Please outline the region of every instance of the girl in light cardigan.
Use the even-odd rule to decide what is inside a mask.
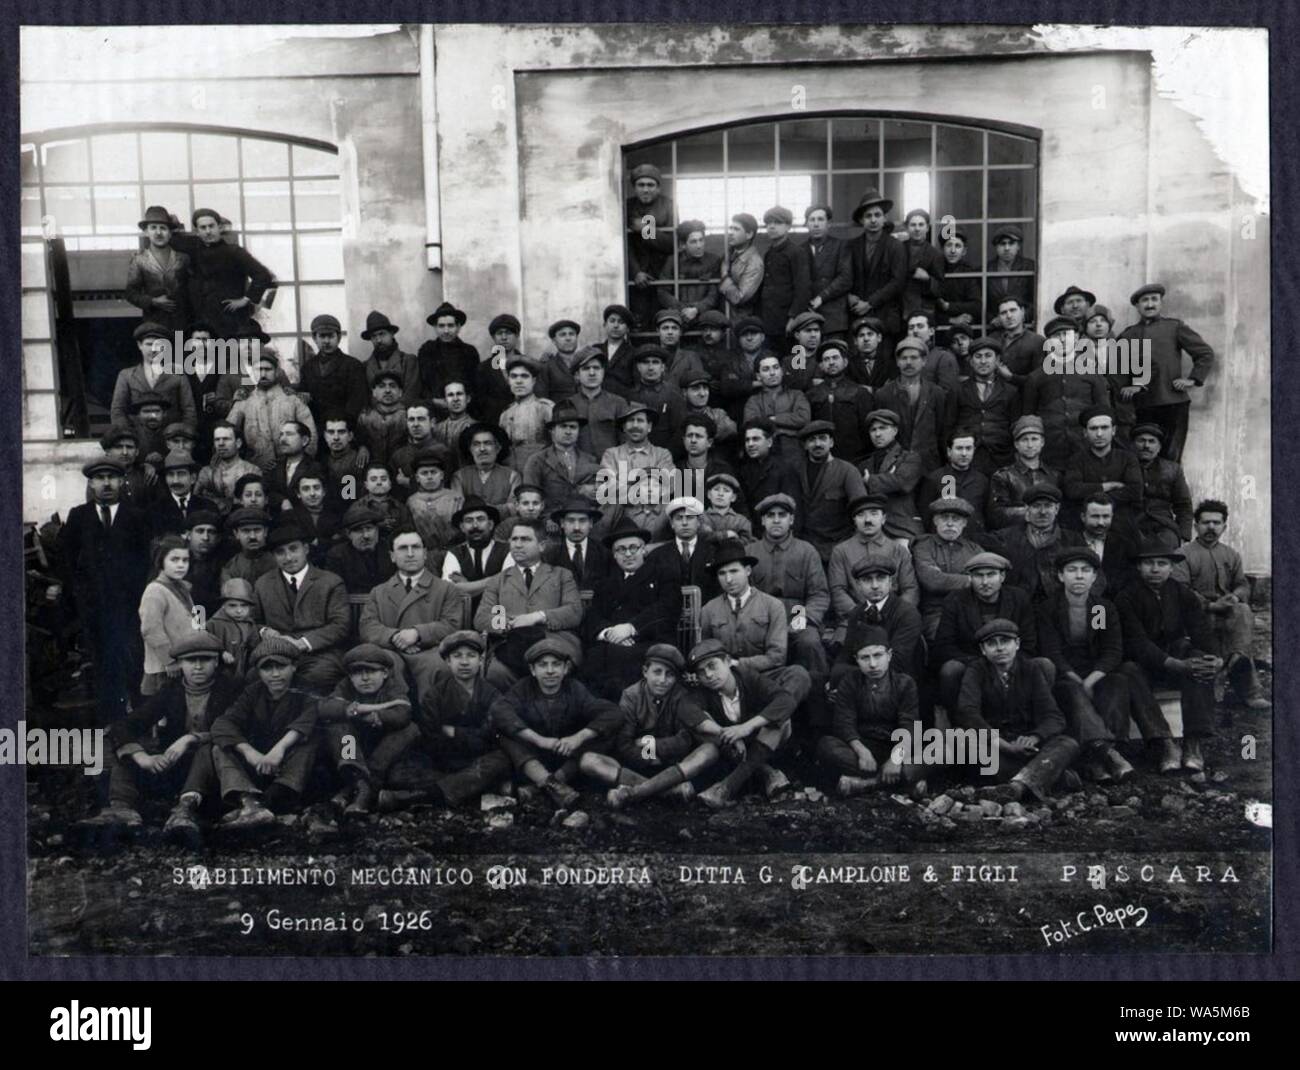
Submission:
[[[166,679],[179,671],[179,664],[168,654],[172,644],[192,632],[196,626],[193,616],[194,607],[189,584],[185,578],[189,570],[189,550],[185,541],[175,534],[158,539],[153,559],[154,577],[144,590],[139,609],[145,656],[141,693],[147,696],[157,693]]]

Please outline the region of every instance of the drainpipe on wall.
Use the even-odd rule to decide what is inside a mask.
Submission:
[[[424,172],[424,189],[426,228],[425,250],[427,267],[432,271],[442,271],[442,253],[440,203],[440,187],[437,140],[437,104],[435,82],[436,75],[434,29],[433,25],[425,24],[420,27],[419,50],[422,149]]]

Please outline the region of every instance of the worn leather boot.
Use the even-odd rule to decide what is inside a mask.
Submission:
[[[352,800],[343,812],[348,816],[361,816],[368,815],[371,811],[375,793],[372,785],[368,779],[361,779],[356,786],[355,794]]]
[[[1104,752],[1103,759],[1108,770],[1116,782],[1123,782],[1135,773],[1135,769],[1113,745]]]
[[[1182,751],[1178,741],[1171,738],[1164,738],[1159,741],[1160,750],[1159,765],[1159,771],[1163,774],[1177,773],[1182,767]]]
[[[1183,742],[1183,768],[1195,772],[1200,772],[1204,770],[1205,764],[1201,749],[1201,740],[1197,738],[1185,738]]]

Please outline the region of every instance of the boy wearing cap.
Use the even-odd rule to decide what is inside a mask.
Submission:
[[[763,284],[759,297],[759,314],[768,338],[783,339],[789,331],[791,319],[807,309],[811,296],[810,264],[801,247],[790,241],[789,232],[793,223],[793,214],[781,205],[766,210],[763,219],[769,244],[763,258]]]
[[[120,500],[125,477],[122,464],[107,457],[87,463],[82,470],[87,480],[88,502],[72,507],[58,537],[58,558],[63,584],[80,619],[83,651],[93,667],[98,726],[105,727],[125,714],[127,696],[136,692],[143,659],[137,609],[148,579],[150,526],[146,513]]]
[[[618,443],[618,421],[627,408],[626,399],[619,394],[611,393],[605,386],[608,358],[599,346],[588,346],[575,356],[574,369],[578,389],[570,399],[570,406],[580,420],[577,448],[597,459]],[[620,314],[612,313],[612,319],[621,322]],[[625,390],[631,386],[630,380],[621,388]]]
[[[526,469],[529,459],[544,449],[547,441],[547,425],[554,407],[553,401],[535,396],[538,368],[532,361],[522,357],[514,357],[507,361],[506,370],[513,401],[500,415],[499,422],[507,437],[514,467],[521,473]]]
[[[895,666],[890,636],[878,625],[851,632],[852,649],[846,640],[845,653],[851,656],[855,671],[845,671],[835,689],[830,734],[821,736],[817,744],[817,759],[838,776],[836,791],[842,797],[858,794],[878,785],[888,788],[901,782],[924,793],[923,768],[895,759],[892,735],[901,728],[911,732],[920,718],[916,680]]]
[[[223,802],[239,806],[221,821],[223,828],[251,829],[272,824],[276,815],[297,810],[316,752],[319,738],[316,732],[318,698],[293,683],[300,649],[287,638],[267,637],[255,649],[252,656],[257,676],[212,724],[211,732],[212,755]]]
[[[752,215],[744,212],[732,216],[727,228],[727,260],[719,290],[731,309],[733,319],[757,313],[758,297],[764,279],[764,261],[753,244],[759,225]]]
[[[1093,587],[1102,563],[1089,548],[1063,548],[1055,558],[1062,589],[1036,609],[1041,653],[1057,667],[1054,695],[1068,719],[1071,734],[1082,744],[1085,769],[1095,781],[1124,780],[1134,771],[1115,748],[1115,743],[1129,738],[1130,715],[1147,743],[1159,742],[1161,772],[1176,771],[1182,762],[1166,722],[1141,670],[1125,658],[1120,613],[1111,600],[1102,598]]]
[[[847,506],[866,494],[862,478],[854,465],[832,454],[836,444],[834,424],[816,419],[806,424],[798,433],[804,456],[803,463],[798,467],[804,508],[799,527],[800,534],[811,543],[823,562],[828,561],[834,546],[852,536],[853,528]]]
[[[749,518],[733,509],[740,492],[740,485],[735,476],[725,472],[716,472],[706,479],[706,498],[708,504],[701,524],[702,528],[707,526],[715,540],[727,539],[748,542],[753,539],[753,531]]]
[[[199,468],[189,453],[173,451],[166,456],[162,466],[165,488],[157,487],[149,509],[154,537],[169,534],[180,534],[185,528],[187,519],[196,512],[217,513],[217,503],[196,493],[194,488]]]
[[[952,400],[955,411],[954,426],[971,434],[976,438],[977,446],[973,462],[975,468],[987,477],[992,475],[996,470],[1013,462],[1014,452],[1012,429],[1023,412],[1018,388],[996,374],[1001,346],[994,338],[982,337],[971,343],[969,359],[970,377],[959,385]]]
[[[318,703],[317,718],[324,746],[345,784],[330,802],[347,816],[367,815],[372,809],[377,788],[384,784],[390,770],[413,740],[404,730],[411,722],[411,706],[407,687],[387,654],[375,644],[364,642],[345,653],[342,664],[347,676],[336,684],[332,693]]]
[[[163,206],[150,206],[137,225],[148,240],[147,248],[132,255],[129,262],[124,295],[129,302],[139,308],[147,319],[158,323],[170,332],[179,331],[189,322],[188,295],[191,261],[188,255],[173,248],[170,215]]]
[[[268,542],[276,563],[276,569],[263,575],[254,584],[255,609],[262,624],[258,635],[263,639],[282,638],[298,651],[296,674],[299,685],[326,692],[343,674],[338,652],[349,633],[352,621],[345,583],[337,574],[310,565],[306,538],[301,530],[287,525],[273,530]]]
[[[1045,441],[1042,419],[1035,415],[1023,415],[1012,424],[1013,447],[1016,457],[1011,463],[996,470],[990,478],[988,525],[991,532],[1016,527],[1024,520],[1026,509],[1023,496],[1029,487],[1049,484],[1060,489],[1061,472],[1042,463],[1041,456]]]
[[[263,345],[254,364],[255,386],[247,396],[233,404],[228,415],[228,420],[246,444],[250,460],[264,470],[270,469],[277,460],[276,448],[280,431],[288,421],[296,421],[306,427],[308,440],[315,441],[317,433],[315,421],[308,406],[301,397],[279,382],[279,359],[270,346]]]
[[[1203,386],[1214,365],[1215,355],[1211,346],[1194,330],[1179,319],[1161,315],[1166,288],[1160,283],[1149,283],[1137,289],[1129,299],[1141,318],[1120,333],[1119,340],[1129,343],[1131,353],[1149,345],[1150,357],[1144,369],[1150,377],[1145,384],[1138,383],[1136,373],[1121,390],[1121,396],[1137,404],[1136,418],[1139,422],[1156,424],[1165,430],[1165,457],[1180,462],[1188,428],[1190,401],[1189,390]],[[1192,361],[1190,374],[1184,374],[1184,354]]]
[[[983,625],[994,619],[1010,620],[1015,623],[1027,657],[1037,654],[1037,636],[1033,604],[1028,592],[1007,584],[1010,562],[997,554],[983,551],[967,561],[965,567],[968,583],[966,589],[953,590],[943,602],[930,660],[931,666],[937,666],[941,702],[950,712],[955,709],[965,669],[982,655],[975,635]]]
[[[1020,801],[1028,793],[1042,803],[1080,754],[1080,744],[1066,733],[1066,721],[1051,692],[1051,680],[1038,659],[1030,659],[1020,653],[1021,632],[1016,622],[997,618],[983,625],[974,635],[981,654],[965,672],[952,718],[956,727],[997,732],[998,760],[996,772],[987,776],[971,767],[966,770],[971,779],[998,781],[980,792],[996,801]]]
[[[315,352],[307,355],[302,362],[298,392],[306,396],[310,408],[320,427],[326,413],[341,413],[354,422],[365,406],[369,391],[365,370],[361,362],[340,348],[342,329],[339,319],[327,313],[313,317],[309,327]]]
[[[737,663],[719,638],[703,639],[690,652],[689,664],[696,683],[695,700],[708,716],[696,727],[697,737],[716,746],[724,767],[731,767],[723,779],[697,797],[708,806],[717,809],[732,807],[749,780],[758,775],[767,798],[771,799],[790,785],[787,776],[770,765],[776,753],[792,735],[791,720],[796,708],[808,697],[812,684],[806,671],[800,666],[790,666],[767,673]]]
[[[758,559],[749,554],[741,542],[719,544],[713,551],[711,566],[722,592],[703,606],[700,617],[700,639],[718,638],[739,665],[761,672],[782,668],[786,664],[789,629],[786,609],[781,601],[751,586],[751,576]]]
[[[925,638],[929,641],[934,640],[942,613],[943,602],[951,592],[970,588],[970,579],[965,570],[966,563],[984,550],[979,543],[966,536],[967,526],[974,512],[972,504],[961,496],[949,497],[939,495],[927,507],[933,532],[919,537],[912,545],[911,549],[920,595],[919,609],[921,613]]]
[[[1250,586],[1238,552],[1221,541],[1228,516],[1228,505],[1214,498],[1199,502],[1195,510],[1197,537],[1181,547],[1184,558],[1173,570],[1173,578],[1188,585],[1207,615],[1218,644],[1217,651],[1227,659],[1224,674],[1248,709],[1260,711],[1271,707],[1256,673],[1252,655],[1254,616],[1250,601]]]
[[[921,524],[916,515],[915,491],[923,475],[924,469],[920,454],[903,446],[898,440],[901,421],[895,410],[884,408],[875,410],[868,416],[868,432],[874,449],[863,466],[863,476],[868,495],[883,498],[885,511],[884,531],[887,536],[905,543],[922,533]]]
[[[1166,685],[1179,688],[1183,723],[1183,767],[1193,772],[1204,772],[1202,741],[1214,735],[1214,680],[1223,665],[1210,622],[1193,589],[1172,577],[1173,567],[1186,559],[1181,552],[1170,551],[1156,541],[1141,544],[1135,556],[1139,580],[1117,595],[1116,604],[1121,616],[1126,656],[1145,671],[1154,690]]]
[[[522,326],[517,317],[507,312],[495,317],[489,325],[488,333],[493,343],[488,353],[481,358],[472,392],[477,400],[478,410],[484,422],[496,427],[501,413],[510,404],[513,397],[506,374],[506,361],[524,355],[519,347]]]
[[[836,688],[846,673],[852,671],[864,630],[880,626],[888,635],[896,669],[919,681],[921,668],[920,664],[922,620],[915,606],[904,601],[891,591],[898,563],[887,557],[869,555],[852,568],[855,597],[861,601],[844,622],[844,640],[829,673],[831,688]]]
[[[368,450],[372,462],[384,463],[404,443],[406,436],[406,408],[401,395],[402,378],[399,372],[389,370],[376,373],[370,381],[370,401],[357,419],[357,433]]]
[[[567,783],[579,772],[579,762],[585,750],[605,746],[621,725],[622,715],[617,705],[592,695],[571,673],[576,645],[557,636],[547,636],[530,645],[524,655],[529,674],[492,702],[490,718],[501,738],[500,745],[517,772],[545,792],[560,810],[570,808],[579,796]]]
[[[1160,456],[1164,438],[1164,429],[1155,424],[1140,424],[1132,430],[1132,448],[1138,459],[1143,482],[1142,511],[1137,523],[1140,538],[1164,541],[1171,550],[1190,540],[1192,534],[1193,512],[1191,493],[1181,464]]]
[[[946,464],[929,472],[923,482],[917,497],[917,505],[924,513],[935,500],[941,497],[963,499],[972,508],[967,517],[967,528],[974,536],[984,531],[984,504],[987,500],[989,487],[988,479],[974,464],[979,448],[975,432],[959,425],[946,435],[943,443],[947,458]]]
[[[138,809],[144,795],[178,798],[163,828],[167,840],[197,841],[199,808],[214,809],[219,797],[211,743],[211,725],[238,697],[241,685],[219,669],[220,643],[205,632],[195,631],[178,640],[169,651],[179,666],[179,674],[109,731],[109,808],[87,824],[138,827],[143,823]]]
[[[675,276],[668,261],[658,279],[669,282],[676,281],[677,286],[660,286],[655,288],[660,308],[678,311],[687,325],[697,325],[701,314],[718,309],[721,300],[717,285],[722,273],[721,258],[706,250],[706,225],[700,220],[686,220],[677,225],[678,247]]]
[[[867,417],[874,407],[872,390],[847,376],[849,351],[848,343],[829,340],[819,346],[813,356],[821,378],[806,391],[813,421],[827,421],[833,426],[834,454],[856,467],[863,462],[870,451]]]
[[[221,643],[220,660],[234,679],[243,680],[249,671],[251,654],[259,641],[258,626],[253,620],[254,598],[253,586],[247,580],[236,578],[226,581],[221,587],[221,604],[219,609],[207,619],[206,630]]]
[[[502,427],[483,424],[473,424],[462,433],[459,442],[461,454],[471,457],[470,463],[458,469],[452,478],[452,488],[459,491],[467,501],[472,498],[481,499],[498,509],[508,508],[513,493],[522,481],[519,472],[500,463],[508,453],[508,436]]]
[[[223,238],[220,214],[214,210],[201,208],[192,213],[192,224],[199,243],[191,246],[192,269],[190,274],[189,303],[194,315],[213,325],[219,337],[232,337],[251,319],[267,290],[275,284],[272,273],[240,245],[228,243]]]
[[[688,802],[696,794],[691,782],[718,760],[717,745],[697,739],[696,730],[707,718],[681,681],[687,664],[677,647],[663,643],[647,647],[641,671],[641,680],[622,691],[619,703],[622,721],[612,745],[612,756],[588,750],[580,759],[580,772],[611,786],[605,797],[614,810],[663,794]]]

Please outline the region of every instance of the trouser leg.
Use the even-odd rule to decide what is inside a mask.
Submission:
[[[341,772],[350,772],[370,780],[371,774],[360,729],[353,721],[344,721],[324,725],[322,734],[326,751],[336,768]]]
[[[403,727],[384,731],[370,751],[368,762],[374,782],[380,785],[386,783],[392,767],[420,737],[420,729],[413,723],[409,723]]]
[[[939,673],[939,686],[940,700],[944,707],[948,710],[950,715],[957,709],[961,686],[967,666],[962,662],[955,659],[945,662],[941,667]]]
[[[110,759],[108,772],[109,786],[109,800],[112,805],[138,810],[140,805],[141,795],[140,779],[143,773],[130,755],[120,759],[115,753]]]
[[[443,776],[437,782],[437,786],[450,806],[457,806],[480,795],[510,778],[512,771],[512,761],[502,749],[495,749],[474,759],[462,769]]]
[[[862,773],[859,767],[857,756],[851,746],[837,737],[826,735],[818,740],[816,751],[817,761],[834,773],[861,777]]]
[[[210,742],[200,744],[191,755],[187,756],[189,762],[180,793],[198,793],[206,803],[218,796],[218,780],[213,758],[214,748]]]
[[[1152,690],[1148,677],[1137,663],[1127,661],[1122,663],[1118,671],[1126,680],[1129,700],[1128,714],[1137,725],[1144,740],[1167,739],[1171,737],[1169,725]]]
[[[1057,682],[1053,692],[1067,719],[1068,731],[1084,749],[1109,741],[1114,741],[1114,732],[1105,722],[1081,683],[1075,680],[1063,678]]]
[[[319,694],[327,694],[343,677],[345,673],[340,655],[336,651],[328,650],[305,654],[299,658],[294,675],[294,684]]]

